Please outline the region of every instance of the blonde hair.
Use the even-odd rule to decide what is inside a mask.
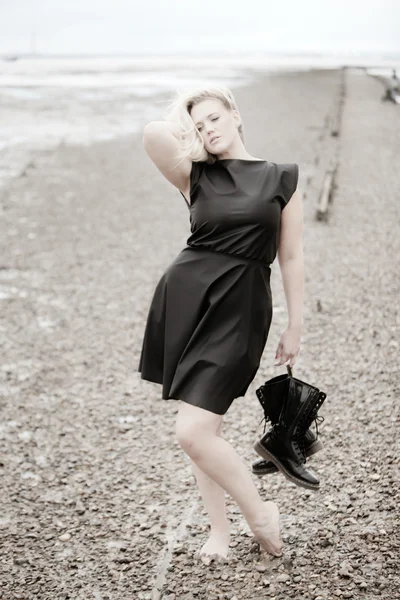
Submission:
[[[192,108],[203,100],[211,98],[219,100],[229,110],[238,110],[236,102],[232,92],[228,88],[220,86],[197,88],[185,91],[178,91],[176,96],[167,109],[164,117],[166,121],[172,121],[178,125],[180,132],[180,143],[181,151],[178,157],[181,161],[188,158],[194,162],[200,161],[204,161],[211,164],[217,160],[216,156],[210,153],[206,150],[201,136],[191,117],[191,112]],[[243,127],[242,122],[237,129],[243,142],[244,140]]]

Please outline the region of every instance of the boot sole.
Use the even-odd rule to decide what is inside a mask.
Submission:
[[[315,490],[319,490],[320,487],[319,484],[312,484],[299,479],[293,476],[283,465],[275,456],[270,453],[258,442],[252,446],[256,452],[262,457],[267,460],[272,462],[287,479],[292,482],[301,487],[308,489]]]
[[[320,440],[316,440],[315,442],[308,447],[306,454],[307,458],[315,454],[319,451],[323,449],[323,444]],[[276,473],[280,470],[278,468],[277,466],[278,471],[274,470],[262,471],[254,471],[252,468],[252,473],[257,476],[259,477],[263,477],[264,475]]]
[[[262,472],[260,472],[254,471],[252,468],[252,473],[257,476],[260,477],[264,476],[268,474],[272,474],[277,473],[280,471],[278,470],[270,470]]]

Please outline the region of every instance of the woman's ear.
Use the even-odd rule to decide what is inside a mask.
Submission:
[[[241,125],[241,121],[240,116],[237,110],[234,110],[233,113],[234,118],[236,122],[236,126],[239,127]]]

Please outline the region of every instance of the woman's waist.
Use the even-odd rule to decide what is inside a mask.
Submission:
[[[212,247],[199,245],[193,245],[189,244],[183,248],[182,252],[194,252],[199,253],[220,255],[222,257],[230,258],[233,260],[237,260],[246,262],[260,266],[270,268],[271,264],[260,258],[251,257],[244,254],[240,252],[234,252],[216,247]]]

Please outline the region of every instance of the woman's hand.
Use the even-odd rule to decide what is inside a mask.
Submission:
[[[289,366],[293,367],[300,350],[301,328],[288,327],[282,332],[276,353],[275,359],[279,362],[274,362],[274,366],[278,366],[286,364],[289,359]]]

